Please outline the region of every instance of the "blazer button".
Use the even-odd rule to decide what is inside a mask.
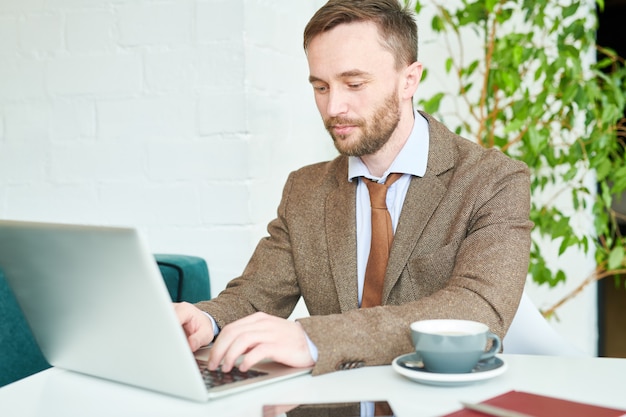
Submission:
[[[342,362],[337,365],[336,369],[339,370],[346,370],[358,368],[365,366],[365,362],[361,360],[350,360],[348,361]]]

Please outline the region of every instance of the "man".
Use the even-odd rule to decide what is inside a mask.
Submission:
[[[230,282],[227,288],[212,301],[175,306],[193,351],[212,341],[217,334],[208,365],[230,370],[238,356],[245,355],[240,367],[243,371],[266,357],[296,367],[314,366],[313,375],[365,365],[389,364],[395,357],[413,350],[409,326],[415,320],[434,318],[462,318],[484,322],[502,338],[515,314],[527,274],[532,224],[529,220],[530,191],[528,167],[493,149],[487,150],[452,133],[430,116],[413,110],[413,96],[420,82],[423,67],[417,60],[417,30],[413,14],[394,0],[331,0],[315,14],[305,29],[304,42],[317,107],[341,157],[329,162],[309,166],[289,174],[277,215],[268,227],[269,236],[260,242],[242,276]],[[377,253],[379,242],[371,244],[372,224],[367,182],[385,183],[390,172],[404,174],[389,186],[386,202],[395,232],[379,300],[364,309],[369,253]],[[294,322],[286,319],[302,295],[311,316]]]

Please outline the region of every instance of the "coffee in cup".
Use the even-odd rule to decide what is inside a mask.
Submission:
[[[416,353],[423,364],[425,369],[431,372],[442,373],[468,373],[476,366],[479,361],[491,358],[500,350],[501,340],[497,335],[489,331],[488,326],[479,322],[467,320],[440,319],[418,321],[411,324],[411,333]],[[490,349],[486,351],[489,339],[492,343]]]

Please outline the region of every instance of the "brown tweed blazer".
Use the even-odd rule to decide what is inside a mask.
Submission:
[[[413,350],[409,327],[412,321],[431,318],[460,318],[481,321],[502,337],[513,319],[523,289],[528,268],[532,224],[529,220],[530,198],[529,170],[522,162],[512,160],[496,149],[486,149],[456,135],[425,113],[429,124],[430,146],[427,169],[423,178],[412,177],[392,246],[384,289],[382,307],[359,309],[357,305],[355,183],[347,180],[347,157],[339,156],[333,161],[312,165],[291,173],[285,186],[277,217],[268,226],[269,236],[261,240],[242,276],[231,281],[226,289],[213,300],[199,303],[198,307],[212,315],[220,327],[259,310],[287,318],[302,295],[311,316],[298,320],[320,353],[313,374],[366,365],[388,364],[397,356]]]

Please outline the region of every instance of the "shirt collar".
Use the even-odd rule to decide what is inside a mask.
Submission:
[[[414,124],[407,141],[393,162],[380,179],[386,178],[389,173],[394,172],[416,176],[423,177],[426,171],[429,147],[429,135],[428,122],[419,112],[414,111]],[[348,180],[351,181],[355,178],[362,176],[379,181],[379,179],[370,174],[366,166],[363,162],[360,157],[349,157],[348,166]]]

